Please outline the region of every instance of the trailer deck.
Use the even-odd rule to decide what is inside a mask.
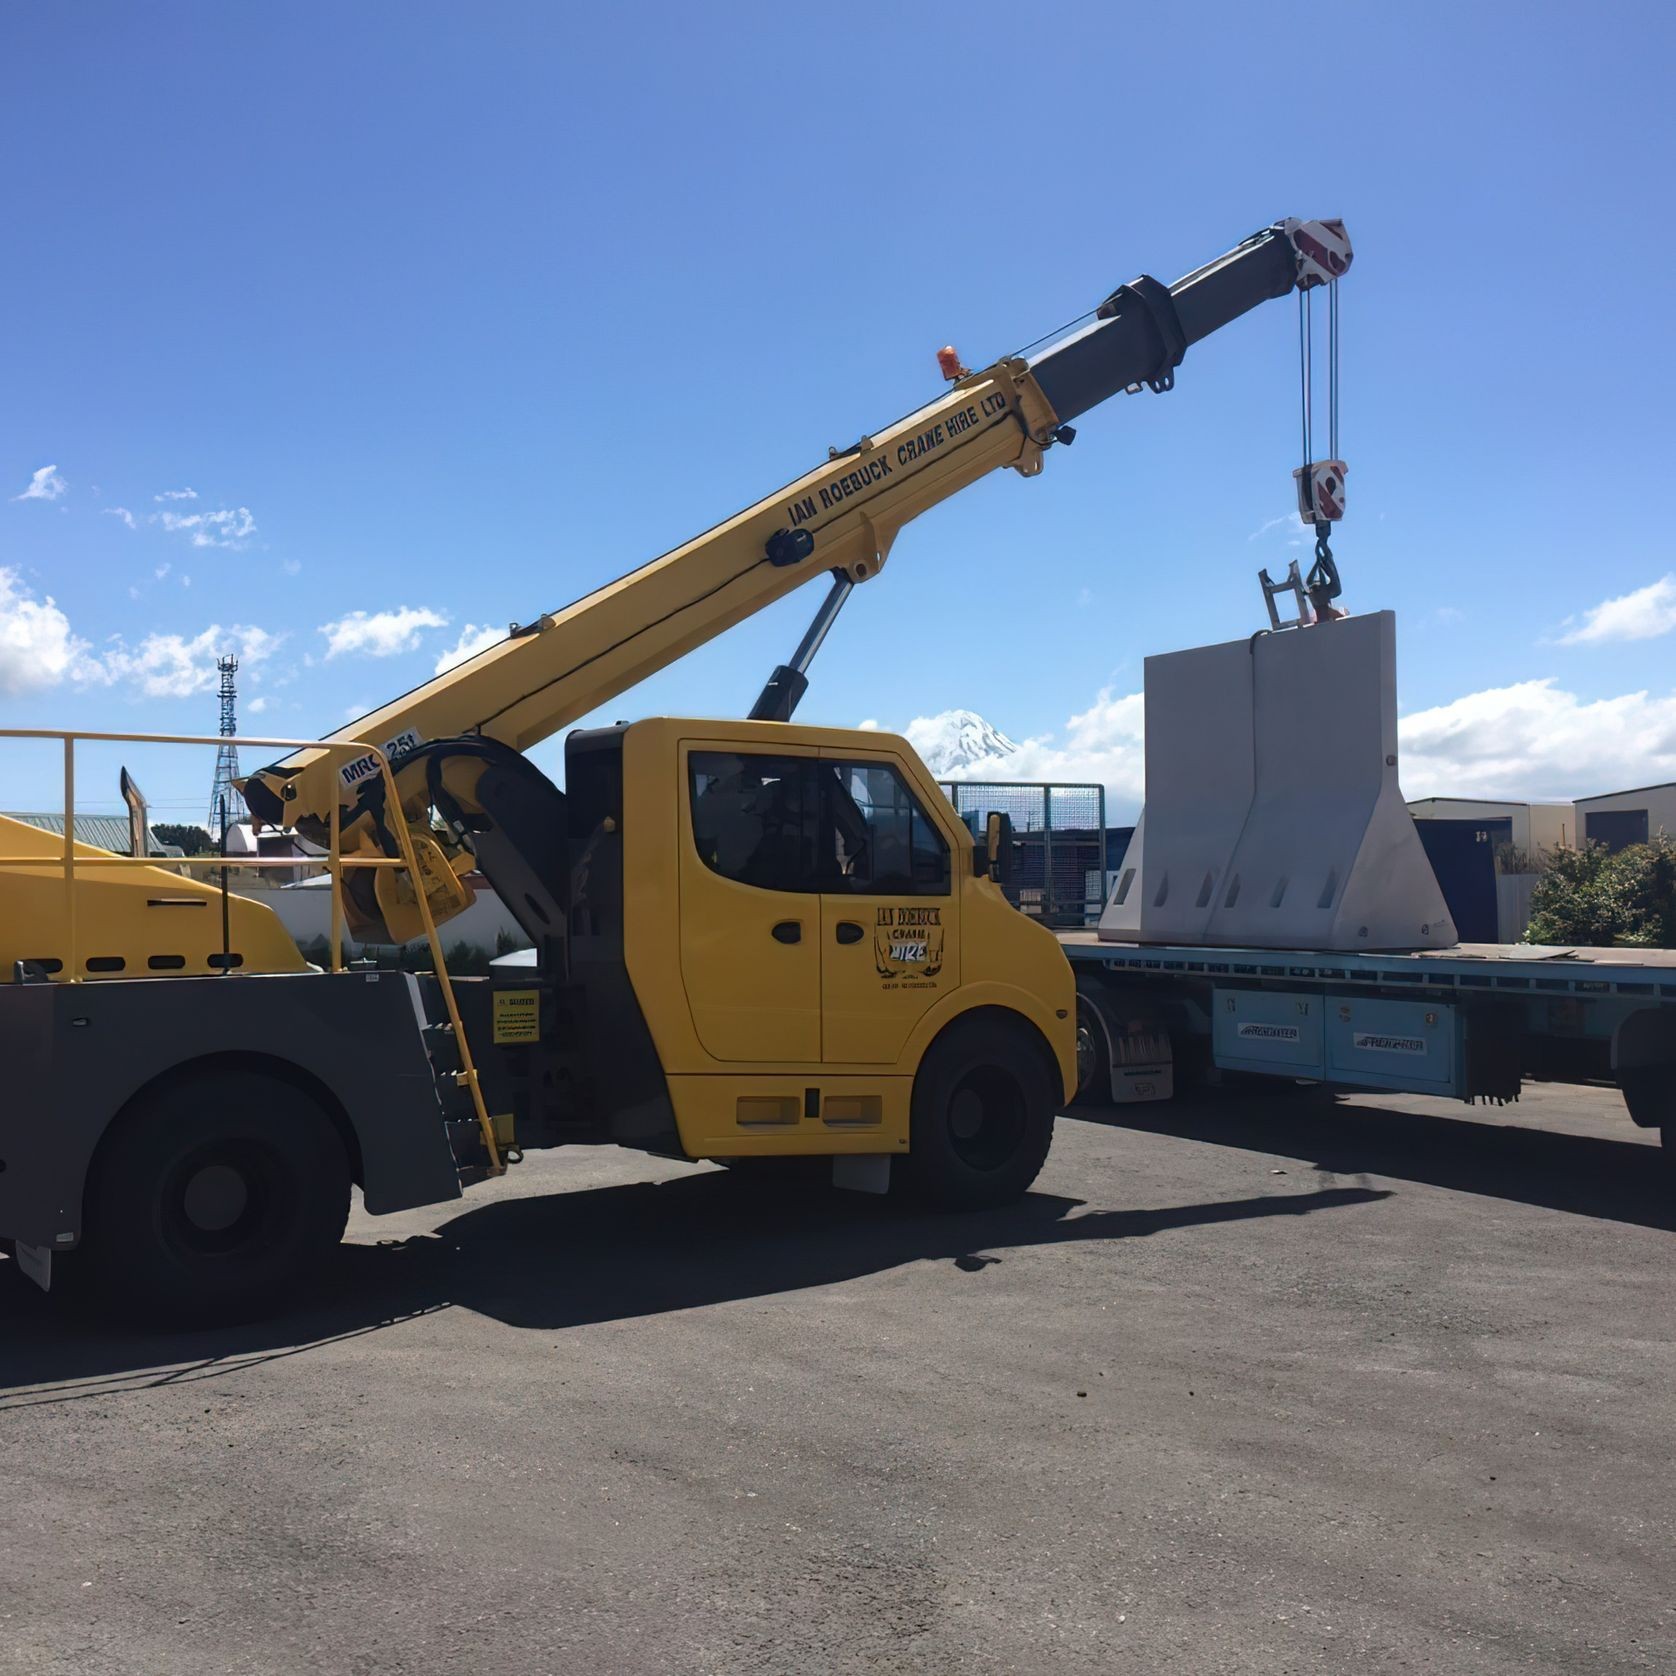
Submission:
[[[1074,972],[1094,1076],[1120,1101],[1169,1097],[1176,1063],[1190,1059],[1225,1072],[1496,1101],[1517,1099],[1524,1079],[1617,1083],[1636,1124],[1676,1129],[1676,950],[1465,944],[1434,950],[1358,952],[1115,942],[1086,929],[1058,934]]]
[[[1459,944],[1440,950],[1358,952],[1232,948],[1102,941],[1091,928],[1057,933],[1073,966],[1092,961],[1117,971],[1172,972],[1270,978],[1281,977],[1458,989],[1532,990],[1550,993],[1652,995],[1676,1001],[1676,950],[1548,947],[1535,945]]]

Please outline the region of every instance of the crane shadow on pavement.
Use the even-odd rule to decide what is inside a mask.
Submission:
[[[1375,1177],[1427,1185],[1601,1219],[1665,1230],[1676,1228],[1676,1173],[1668,1170],[1656,1144],[1632,1138],[1616,1139],[1388,1106],[1367,1095],[1338,1100],[1316,1087],[1252,1096],[1207,1089],[1169,1103],[1111,1108],[1078,1108],[1075,1115],[1086,1120],[1306,1162],[1326,1176]]]
[[[975,1273],[992,1260],[980,1254],[1065,1243],[1139,1238],[1167,1230],[1272,1217],[1296,1217],[1385,1199],[1383,1190],[1343,1187],[1159,1208],[1077,1213],[1081,1200],[1037,1193],[1003,1209],[949,1216],[814,1187],[796,1191],[708,1170],[667,1180],[495,1200],[461,1212],[428,1233],[398,1241],[343,1246],[315,1303],[274,1319],[221,1329],[148,1333],[57,1307],[16,1274],[0,1272],[0,1417],[10,1408],[191,1383],[459,1305],[514,1327],[550,1331],[826,1286],[929,1259]]]

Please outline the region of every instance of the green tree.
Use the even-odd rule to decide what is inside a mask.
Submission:
[[[216,853],[218,847],[207,830],[200,826],[164,823],[153,825],[152,830],[159,842],[180,847],[186,856]]]
[[[1676,842],[1662,832],[1645,844],[1629,846],[1615,853],[1598,844],[1555,851],[1533,892],[1531,917],[1526,936],[1532,944],[1676,948]]]

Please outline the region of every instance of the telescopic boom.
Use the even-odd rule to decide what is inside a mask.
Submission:
[[[393,759],[440,740],[472,735],[522,752],[811,579],[829,575],[851,585],[876,576],[906,522],[1000,467],[1036,476],[1048,447],[1072,440],[1070,421],[1121,391],[1169,388],[1186,349],[1262,302],[1336,279],[1349,267],[1352,252],[1341,222],[1285,220],[1256,233],[1219,259],[1167,286],[1145,275],[1111,293],[1086,324],[1028,356],[1009,356],[973,374],[944,352],[952,387],[936,400],[841,451],[784,488],[679,547],[562,609],[512,629],[507,638],[331,735],[382,747]],[[350,828],[361,784],[376,778],[370,758],[348,763],[308,749],[250,776],[243,790],[256,819],[321,835],[335,800]]]

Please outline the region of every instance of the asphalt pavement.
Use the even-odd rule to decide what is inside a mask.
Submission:
[[[158,1337],[64,1315],[0,1261],[0,1670],[61,1676],[691,1672],[1460,1672],[1676,1670],[1676,1189],[1608,1092],[1539,1088],[1505,1111],[1402,1098],[1222,1097],[1128,1113],[1129,1122],[1064,1119],[1037,1191],[1005,1212],[946,1217],[597,1148],[541,1157],[452,1206],[377,1221],[357,1214],[326,1297],[289,1317],[235,1330]]]

